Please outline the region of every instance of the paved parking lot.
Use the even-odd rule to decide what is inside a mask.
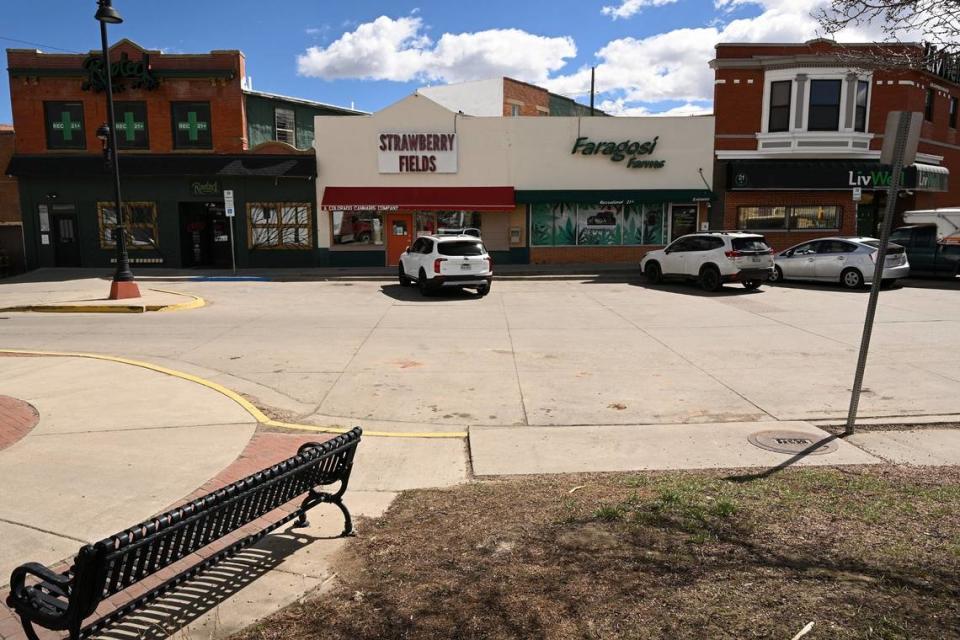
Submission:
[[[163,281],[163,287],[203,295],[208,307],[179,313],[118,316],[6,314],[1,324],[0,347],[86,351],[138,357],[203,375],[242,391],[286,417],[318,424],[375,424],[383,428],[443,430],[452,425],[598,425],[837,418],[846,414],[867,294],[818,285],[767,286],[754,293],[729,285],[720,294],[705,294],[690,285],[647,286],[637,281],[498,281],[487,298],[455,293],[427,299],[390,281],[197,282]],[[928,282],[883,292],[861,407],[864,417],[960,413],[960,291],[951,283]]]

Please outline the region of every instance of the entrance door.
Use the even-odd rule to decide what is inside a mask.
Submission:
[[[80,267],[80,251],[77,233],[77,219],[75,214],[59,214],[53,213],[51,217],[51,228],[54,247],[55,267]]]
[[[697,232],[697,205],[671,205],[671,241],[684,235]]]
[[[229,219],[224,216],[222,203],[180,203],[181,264],[185,267],[229,267],[231,263]]]
[[[402,254],[413,242],[414,233],[413,226],[413,213],[391,213],[386,215],[387,239],[386,247],[387,261],[387,266],[396,266]]]

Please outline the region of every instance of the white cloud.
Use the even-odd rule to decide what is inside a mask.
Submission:
[[[605,15],[609,16],[613,19],[627,19],[640,12],[644,7],[653,6],[661,6],[677,2],[679,0],[621,0],[620,6],[606,6],[602,7],[601,12]],[[716,0],[723,2],[732,1],[730,0]]]
[[[311,47],[298,57],[298,71],[302,75],[331,79],[350,78],[400,81],[423,80],[455,82],[505,75],[532,82],[545,82],[550,74],[563,68],[567,59],[577,56],[573,38],[540,36],[517,29],[499,29],[457,34],[445,33],[435,42],[426,35],[422,18],[415,16],[393,18],[382,16],[373,21],[361,24],[326,47]]]
[[[629,106],[623,97],[611,100],[603,100],[598,105],[599,109],[611,115],[620,116],[683,116],[708,115],[713,113],[712,104],[708,103],[699,104],[692,102],[687,102],[681,105],[666,109],[657,109],[641,105]]]
[[[708,108],[713,96],[713,72],[708,66],[708,61],[715,57],[715,45],[720,42],[776,42],[799,43],[820,36],[819,27],[811,12],[824,4],[825,0],[714,0],[718,9],[731,11],[723,14],[724,20],[711,22],[709,26],[676,29],[641,39],[629,37],[612,40],[596,52],[596,89],[612,112],[637,115],[648,114],[655,110],[655,103],[665,101],[679,101]],[[574,72],[552,77],[545,85],[552,91],[573,97],[588,95],[590,85],[590,68],[584,67]],[[879,28],[870,27],[838,34],[837,39],[843,41],[866,41],[878,38]],[[756,5],[762,10],[755,17],[730,19],[733,10],[744,4]]]

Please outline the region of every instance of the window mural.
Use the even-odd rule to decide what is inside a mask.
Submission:
[[[530,246],[569,246],[662,245],[666,243],[666,213],[668,206],[664,203],[649,203],[624,205],[557,203],[539,203],[531,205],[530,217],[531,223]]]

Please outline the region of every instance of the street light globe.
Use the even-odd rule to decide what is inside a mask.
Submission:
[[[98,9],[95,15],[95,19],[103,23],[112,24],[118,24],[123,22],[123,18],[121,16],[112,6],[112,0],[98,0]]]

